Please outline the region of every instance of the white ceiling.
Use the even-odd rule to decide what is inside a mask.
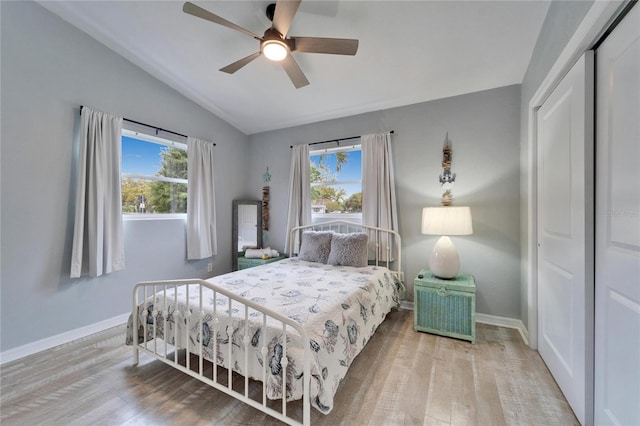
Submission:
[[[357,56],[296,53],[295,58],[311,84],[296,90],[280,66],[261,57],[232,75],[221,73],[218,69],[259,50],[259,42],[246,35],[184,13],[181,1],[41,1],[42,5],[245,133],[250,134],[504,86],[521,83],[550,1],[303,1],[289,31],[290,36],[353,38],[361,40]],[[196,1],[196,4],[257,34],[261,34],[271,25],[264,12],[271,1]]]

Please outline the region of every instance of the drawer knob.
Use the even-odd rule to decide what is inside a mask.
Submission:
[[[448,294],[448,292],[446,288],[444,287],[442,287],[437,290],[438,295],[442,297],[446,297]]]

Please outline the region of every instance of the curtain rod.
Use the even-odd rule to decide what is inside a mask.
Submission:
[[[351,137],[348,137],[336,139],[334,139],[322,141],[310,143],[307,145],[314,145],[326,143],[335,142],[339,144],[342,141],[360,138],[362,136],[355,136]],[[394,134],[395,132],[396,131],[392,130],[388,132],[391,134]],[[290,148],[293,148],[293,145],[291,145]]]
[[[132,123],[148,127],[156,130],[156,136],[158,136],[158,132],[162,131],[163,132],[169,133],[174,135],[186,138],[189,136],[168,130],[155,126],[144,123],[126,118],[123,118],[123,120]],[[82,104],[80,107],[80,115],[82,114],[82,110],[84,107]],[[216,147],[216,143],[212,143],[214,147],[215,145]]]

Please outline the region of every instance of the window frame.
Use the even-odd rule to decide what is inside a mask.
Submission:
[[[143,130],[132,129],[134,126],[127,126],[132,128],[122,128],[121,137],[121,145],[122,143],[122,138],[127,137],[132,138],[159,145],[181,149],[188,153],[186,138],[184,142],[154,135],[148,133]],[[127,213],[123,211],[122,216],[123,220],[127,221],[144,220],[155,220],[178,219],[186,220],[188,213],[151,213],[147,214],[133,213]],[[124,173],[121,169],[120,180],[122,186],[122,180],[126,178],[134,179],[138,179],[150,181],[160,181],[172,183],[179,183],[186,184],[188,189],[188,179],[175,178],[153,175],[148,175],[137,173]],[[122,166],[122,157],[121,159],[121,168]]]
[[[313,213],[313,205],[312,203],[311,224],[320,224],[324,222],[336,220],[347,220],[356,223],[362,224],[362,211],[358,213]],[[309,161],[311,161],[311,157],[326,154],[330,154],[340,152],[349,152],[358,151],[362,152],[362,147],[361,143],[338,146],[330,148],[323,148],[309,151]],[[362,192],[362,161],[361,163],[361,176],[359,180],[337,180],[329,182],[310,182],[310,190],[315,186],[330,186],[352,184],[360,184],[360,192]]]

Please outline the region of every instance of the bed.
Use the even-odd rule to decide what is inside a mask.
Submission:
[[[204,280],[177,280],[139,283],[134,288],[132,312],[127,329],[127,343],[134,346],[134,363],[138,363],[139,351],[146,353],[288,424],[310,424],[311,406],[326,415],[333,407],[333,398],[350,365],[391,309],[399,305],[403,292],[399,235],[393,231],[339,221],[295,228],[291,231],[290,258],[260,266],[230,273]],[[302,400],[302,410],[287,410],[288,402]],[[253,381],[261,382],[262,389],[256,393]]]

